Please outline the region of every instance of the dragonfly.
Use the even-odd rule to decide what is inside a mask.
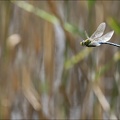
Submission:
[[[90,38],[85,30],[85,34],[87,38],[87,39],[82,41],[81,43],[80,41],[80,45],[88,47],[95,47],[99,46],[103,44],[108,44],[113,46],[120,47],[120,45],[115,43],[109,42],[108,42],[112,37],[114,33],[114,31],[111,31],[107,33],[104,35],[103,35],[106,25],[106,23],[104,22],[100,24],[97,29],[91,36]]]

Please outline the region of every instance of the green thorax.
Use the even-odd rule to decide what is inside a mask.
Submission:
[[[88,46],[91,42],[91,40],[87,39],[83,42],[83,46],[84,45]]]

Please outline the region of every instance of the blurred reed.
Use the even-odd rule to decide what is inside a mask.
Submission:
[[[120,82],[120,55],[119,48],[105,45],[95,48],[85,48],[80,46],[79,42],[85,39],[84,31],[86,30],[90,35],[102,21],[106,22],[110,26],[106,29],[112,29],[116,32],[111,40],[119,44],[120,30],[120,20],[119,13],[120,1],[98,1],[94,0],[82,1],[57,1],[47,0],[45,1],[0,1],[0,26],[1,30],[0,35],[0,103],[0,119],[120,119],[120,88],[119,90]]]

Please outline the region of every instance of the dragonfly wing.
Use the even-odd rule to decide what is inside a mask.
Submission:
[[[92,35],[90,38],[93,39],[100,37],[103,35],[106,25],[104,22],[100,24],[97,29]]]
[[[88,40],[89,37],[86,31],[85,30],[85,34]]]
[[[106,42],[110,40],[114,33],[114,31],[110,31],[112,32],[109,32],[96,40],[96,41],[101,42]]]

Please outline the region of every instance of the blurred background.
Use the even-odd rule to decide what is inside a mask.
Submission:
[[[0,119],[66,119],[114,119],[120,118],[120,48],[107,45],[101,45],[100,47],[92,48],[82,47],[79,43],[86,38],[85,33],[86,30],[89,36],[94,32],[100,23],[106,22],[106,28],[105,33],[114,30],[115,32],[111,40],[109,41],[120,44],[120,1],[104,1],[90,0],[86,1],[78,0],[74,1],[68,0],[61,0],[63,1],[56,0],[32,1],[26,0],[28,1],[0,1]]]

